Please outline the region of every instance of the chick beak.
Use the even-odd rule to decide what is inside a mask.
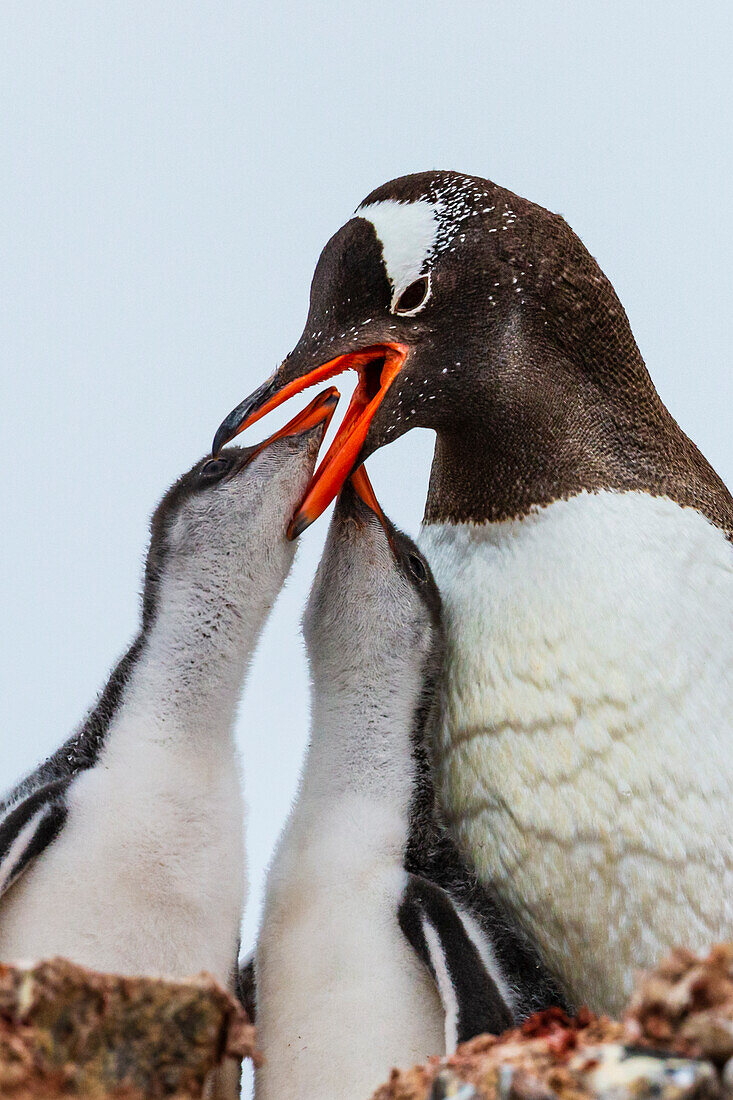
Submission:
[[[362,463],[350,476],[349,480],[356,494],[376,516],[384,530],[393,553],[398,557],[397,551],[393,539],[393,527],[386,517],[377,499],[364,465]],[[293,538],[288,529],[288,537]]]
[[[295,538],[319,516],[335,497],[355,466],[370,425],[387,392],[403,365],[409,348],[402,344],[380,344],[338,356],[301,376],[283,384],[278,380],[284,367],[229,414],[217,431],[212,450],[215,456],[225,443],[285,401],[313,385],[351,369],[358,371],[359,380],[342,423],[326,455],[314,475],[301,506],[290,527],[290,537]]]
[[[322,424],[321,442],[327,430],[341,395],[337,388],[332,386],[323,391],[303,410],[279,430],[255,447],[247,459],[248,463],[274,442],[283,438],[300,435]]]

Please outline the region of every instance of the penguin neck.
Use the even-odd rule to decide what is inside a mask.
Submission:
[[[513,314],[494,341],[488,367],[467,372],[462,403],[438,430],[424,523],[496,522],[525,516],[537,508],[589,491],[642,491],[696,508],[718,527],[733,531],[733,499],[715,472],[675,422],[657,394],[629,330],[627,341],[588,342],[590,358],[582,358],[547,338],[542,323]],[[474,362],[485,362],[487,348],[475,348]]]
[[[420,768],[416,756],[413,735],[420,697],[420,685],[413,683],[382,683],[334,686],[333,678],[322,684],[317,676],[313,686],[311,738],[306,757],[301,789],[304,800],[331,802],[340,798],[363,797],[382,804],[388,803],[407,817]]]
[[[255,600],[230,602],[211,578],[197,578],[195,584],[188,578],[165,577],[161,584],[154,610],[143,630],[138,658],[130,672],[118,717],[124,719],[123,728],[134,729],[135,737],[166,741],[172,739],[211,742],[212,738],[230,739],[239,695],[248,665],[276,592],[267,600],[260,591]]]

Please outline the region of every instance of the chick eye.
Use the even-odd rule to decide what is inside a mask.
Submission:
[[[407,287],[400,295],[392,307],[394,313],[409,315],[417,313],[426,303],[430,296],[431,286],[429,276],[422,276]]]
[[[427,574],[424,563],[420,557],[415,554],[410,554],[408,557],[408,564],[413,577],[421,583],[427,579]]]
[[[212,482],[222,477],[231,468],[232,462],[230,458],[222,457],[210,459],[204,464],[199,472],[200,479],[205,482]]]

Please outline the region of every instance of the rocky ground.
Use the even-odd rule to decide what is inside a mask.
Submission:
[[[215,1093],[212,1081],[218,1073],[231,1077],[238,1059],[255,1055],[254,1031],[240,1007],[213,980],[205,976],[182,983],[140,978],[126,978],[92,972],[57,958],[24,968],[0,965],[0,1096],[18,1100],[80,1096],[129,1100],[168,1098],[191,1100]]]
[[[409,1069],[393,1071],[388,1082],[374,1094],[373,1100],[596,1100],[733,1100],[733,945],[721,945],[703,959],[679,950],[642,978],[622,1020],[616,1021],[584,1011],[572,1020],[558,1010],[547,1011],[499,1037],[483,1036],[461,1046],[454,1055]],[[59,959],[24,967],[0,966],[0,1096],[18,1100],[90,1097],[100,1100],[217,1099],[235,1096],[237,1063],[242,1057],[257,1058],[254,1030],[239,1006],[206,975],[184,983],[98,974]],[[336,1100],[332,1097],[302,1098],[306,1100]]]
[[[582,1011],[575,1020],[554,1009],[531,1018],[522,1026],[499,1037],[483,1036],[461,1046],[453,1056],[403,1071],[394,1070],[388,1082],[376,1092],[373,1100],[512,1100],[656,1100],[733,1100],[733,945],[721,945],[703,960],[686,951],[676,951],[654,971],[642,976],[623,1020],[615,1021]]]

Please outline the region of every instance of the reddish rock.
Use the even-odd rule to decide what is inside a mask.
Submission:
[[[230,1076],[234,1059],[255,1056],[254,1031],[239,1005],[205,974],[188,982],[173,982],[144,978],[129,978],[92,972],[60,958],[28,967],[0,966],[0,1095],[17,1100],[81,1096],[125,1100],[155,1100],[172,1097],[178,1100],[195,1100],[203,1095],[206,1082],[219,1071]]]
[[[619,1022],[581,1010],[573,1020],[557,1009],[535,1015],[521,1026],[498,1037],[482,1036],[460,1046],[453,1056],[404,1070],[393,1070],[389,1081],[376,1092],[373,1100],[516,1100],[652,1100],[715,1100],[724,1095],[733,1100],[733,945],[720,945],[702,960],[688,951],[674,951],[657,969],[641,976],[624,1018]]]

